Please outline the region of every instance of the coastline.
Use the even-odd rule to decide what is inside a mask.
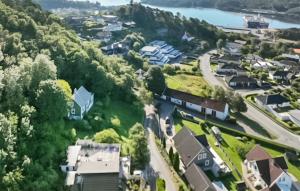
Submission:
[[[267,18],[289,23],[294,24],[300,24],[300,15],[298,16],[293,16],[283,12],[276,12],[269,10],[260,10],[262,11],[256,10],[244,9],[238,10],[240,9],[223,9],[216,7],[212,6],[200,6],[202,7],[196,6],[177,6],[165,4],[162,5],[162,4],[147,2],[143,1],[142,4],[146,5],[163,7],[172,8],[200,8],[198,9],[205,8],[211,8],[223,11],[227,11],[231,12],[249,14],[260,14]]]

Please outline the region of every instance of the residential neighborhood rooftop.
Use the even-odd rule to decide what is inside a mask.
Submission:
[[[178,90],[167,88],[166,88],[163,94],[177,99],[184,100],[187,102],[193,103],[194,104],[201,105],[202,107],[214,109],[214,110],[223,112],[225,110],[226,104],[225,102],[209,99],[201,97],[184,92]]]
[[[199,153],[202,149],[206,149],[196,138],[195,136],[189,128],[185,127],[183,127],[173,138],[176,150],[177,150],[185,166],[189,166],[190,164]]]
[[[281,104],[284,103],[289,102],[289,100],[283,96],[279,94],[274,94],[270,95],[260,95],[255,98],[260,101],[263,105]]]
[[[192,165],[188,167],[184,175],[189,183],[190,186],[192,190],[197,191],[217,191],[210,180],[209,179],[199,166],[197,166],[194,162]]]

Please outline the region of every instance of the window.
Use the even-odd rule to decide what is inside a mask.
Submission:
[[[200,153],[198,156],[198,160],[201,160],[207,158],[207,153]]]
[[[71,111],[71,114],[75,114],[75,110],[74,107]]]
[[[207,160],[205,162],[205,166],[208,166],[210,162],[211,161]]]

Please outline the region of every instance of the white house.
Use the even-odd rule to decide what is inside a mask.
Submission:
[[[224,52],[233,56],[240,56],[241,54],[241,48],[244,46],[238,43],[232,42],[227,42],[224,48],[223,47]]]
[[[90,110],[94,103],[94,94],[89,92],[82,86],[77,90],[75,87],[73,95],[73,101],[71,107],[71,109],[68,115],[69,117],[69,119],[73,119],[78,120],[83,119],[84,114],[85,114]]]
[[[193,40],[194,39],[196,39],[194,37],[189,34],[190,33],[185,32],[183,36],[182,37],[182,41],[186,41],[189,42]]]
[[[121,31],[123,30],[123,26],[122,22],[118,22],[114,23],[110,23],[103,27],[103,31],[113,32],[117,31]]]
[[[182,54],[179,50],[176,50],[173,46],[169,45],[164,41],[155,40],[155,41],[150,42],[149,45],[145,46],[139,51],[142,57],[147,58],[148,58],[150,63],[153,64],[159,65],[163,65],[170,62],[171,59],[175,59],[179,58]]]
[[[288,173],[288,167],[284,157],[280,157],[272,158],[261,146],[257,145],[246,155],[246,159],[243,164],[244,168],[243,169],[243,175],[246,183],[251,190],[269,190],[290,191],[295,190],[295,183]]]
[[[225,120],[229,115],[229,107],[227,103],[215,100],[204,98],[187,93],[172,89],[166,88],[161,97],[161,99],[172,102],[173,103],[179,106],[180,106],[205,114],[203,115],[208,115],[217,118],[221,120]]]

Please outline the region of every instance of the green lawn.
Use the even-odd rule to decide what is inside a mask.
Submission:
[[[237,145],[241,144],[245,144],[246,143],[241,141],[236,138],[236,137],[226,133],[222,133],[222,136],[224,141],[222,144],[223,148],[225,151],[229,156],[231,160],[236,167],[239,172],[242,173],[241,164],[242,160],[238,154],[235,149]],[[197,124],[183,120],[177,119],[175,121],[176,133],[180,130],[183,125],[189,128],[197,134],[203,134],[205,133]],[[229,160],[221,150],[220,148],[215,146],[215,142],[214,137],[210,134],[206,134],[206,136],[210,145],[219,155],[229,166],[233,170],[233,166],[228,162]],[[230,188],[230,190],[234,190],[235,188],[234,182],[240,180],[240,179],[236,172],[234,170],[233,173],[233,177],[228,177],[223,180],[224,181],[227,188]],[[300,162],[293,164],[287,161],[289,169],[288,171],[292,174],[299,180],[300,180]],[[274,148],[264,147],[269,154],[274,157],[283,155],[284,154]]]
[[[212,71],[215,72],[216,72],[218,68],[218,64],[214,63],[210,63],[212,64],[210,66]]]
[[[80,138],[89,137],[87,138],[92,138],[95,133],[100,131],[104,129],[111,128],[115,129],[116,131],[121,137],[125,141],[128,137],[128,131],[134,124],[138,122],[142,123],[143,114],[143,110],[137,106],[121,101],[117,101],[111,100],[105,107],[102,102],[98,101],[96,102],[91,110],[86,117],[84,121],[71,121],[72,125],[76,128],[77,132],[77,136]]]
[[[166,82],[168,86],[169,87],[173,89],[174,89],[190,93],[196,95],[201,96],[205,96],[209,93],[208,92],[207,90],[209,87],[207,83],[203,78],[203,77],[195,75],[179,74],[175,74],[177,75],[170,76],[166,76]]]

